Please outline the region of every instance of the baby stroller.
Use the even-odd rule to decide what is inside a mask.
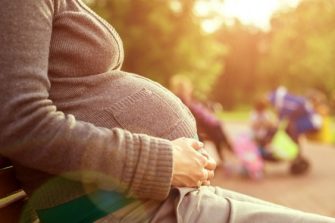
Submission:
[[[303,97],[288,93],[286,89],[282,87],[280,87],[269,95],[269,100],[270,102],[278,113],[281,123],[286,123],[286,128],[281,124],[278,129],[274,136],[276,143],[271,144],[277,144],[277,150],[285,151],[289,145],[292,145],[292,148],[296,148],[296,155],[291,157],[292,164],[291,162],[290,172],[295,175],[303,174],[309,169],[310,165],[309,161],[302,155],[302,149],[299,140],[300,136],[304,134],[313,132],[317,131],[321,128],[322,124],[322,120],[321,116],[316,113],[308,100]],[[279,141],[286,142],[281,145]],[[276,135],[280,135],[276,138]]]
[[[309,170],[310,166],[310,162],[304,157],[302,151],[302,147],[294,140],[290,134],[289,128],[279,127],[279,128],[270,132],[267,139],[258,144],[261,156],[264,161],[269,162],[281,162],[286,161],[290,162],[290,168],[289,170],[292,175],[300,175],[305,173]]]
[[[267,139],[269,141],[262,141],[262,145],[253,138],[252,134],[241,134],[234,138],[233,143],[233,150],[236,155],[239,159],[243,169],[244,174],[253,179],[258,180],[262,178],[264,174],[264,166],[266,162],[270,162],[274,163],[281,162],[290,162],[289,170],[290,174],[295,175],[301,175],[305,173],[309,170],[310,166],[310,162],[303,156],[301,149],[292,139],[286,132],[286,130],[279,129],[272,132],[272,136],[269,135]]]

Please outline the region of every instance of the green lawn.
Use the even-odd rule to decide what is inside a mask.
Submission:
[[[224,111],[217,113],[217,115],[221,120],[226,121],[248,121],[250,116],[250,110],[240,110],[238,111]]]

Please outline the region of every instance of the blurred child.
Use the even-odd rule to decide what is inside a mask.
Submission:
[[[214,143],[221,160],[223,161],[224,157],[222,149],[225,148],[232,150],[231,144],[224,130],[222,121],[215,116],[212,111],[199,101],[193,97],[193,87],[191,81],[187,78],[183,76],[177,75],[172,78],[170,83],[172,92],[174,92],[190,110],[196,120],[200,140],[208,139]]]
[[[277,127],[276,120],[273,113],[269,110],[268,105],[269,107],[268,101],[264,98],[260,98],[255,101],[253,110],[250,118],[252,134],[255,141],[258,146],[260,152],[263,159],[272,161],[276,160],[268,149],[267,147],[276,131]]]

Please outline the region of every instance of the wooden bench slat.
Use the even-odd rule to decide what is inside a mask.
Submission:
[[[0,169],[10,166],[11,166],[11,164],[9,160],[1,156],[0,157]]]
[[[16,179],[15,177],[15,173],[13,167],[9,167],[1,169],[0,170],[0,198],[6,197],[7,195],[11,194],[16,191],[21,190],[21,187],[19,183]]]
[[[9,160],[5,158],[0,156],[0,222],[15,223],[19,222],[24,206],[27,200],[27,195],[22,189],[20,184],[15,177],[15,173],[14,169]],[[35,218],[30,218],[30,214],[28,214],[29,219],[30,220],[26,222],[32,222]]]
[[[8,196],[0,199],[0,209],[9,205],[19,200],[26,199],[27,197],[26,193],[22,190],[15,192]]]
[[[0,216],[1,222],[11,223],[15,223],[19,222],[19,218],[20,219],[23,207],[25,204],[25,200],[21,199],[2,208],[0,208]]]

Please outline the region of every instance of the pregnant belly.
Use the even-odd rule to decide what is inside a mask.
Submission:
[[[79,120],[86,121],[101,127],[113,128],[117,127],[125,129],[135,133],[141,133],[163,138],[172,139],[183,137],[196,137],[196,125],[193,117],[188,110],[179,99],[166,89],[157,83],[140,76],[119,71],[117,75],[111,75],[97,76],[90,81],[82,79],[75,82],[77,83],[68,84],[70,79],[62,80],[53,80],[50,97],[56,105],[58,109],[68,114],[72,114]],[[63,89],[70,85],[72,90],[68,89]]]

